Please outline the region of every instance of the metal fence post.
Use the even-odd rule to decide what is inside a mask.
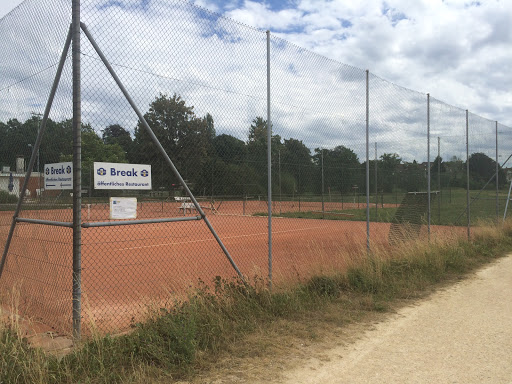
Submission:
[[[279,149],[278,156],[278,163],[279,181],[279,201],[280,199],[279,206],[279,213],[281,216],[282,212],[282,193],[281,174],[281,160],[280,151]]]
[[[431,222],[431,178],[430,147],[430,95],[431,94],[427,93],[427,201],[428,199],[427,206],[427,219],[428,239],[430,242],[431,228],[430,229]]]
[[[73,326],[73,335],[75,339],[79,339],[81,335],[81,188],[81,86],[80,77],[81,73],[80,62],[80,0],[73,0],[72,7],[72,56],[73,88],[73,191],[73,290],[72,294],[73,308],[73,314],[72,318]]]
[[[271,181],[272,183],[271,170],[271,142],[272,134],[271,130],[272,126],[271,121],[271,111],[270,88],[271,83],[270,74],[270,31],[266,30],[267,38],[267,151],[268,173],[268,244],[268,269],[269,287],[272,288],[272,188]]]
[[[367,233],[366,240],[366,244],[367,252],[370,253],[370,205],[369,200],[370,192],[369,179],[370,181],[369,172],[369,70],[366,70],[366,229]]]
[[[441,167],[440,146],[440,137],[438,137],[438,150],[437,161],[438,165],[437,169],[438,177],[437,175],[438,187],[438,199],[437,197],[438,205],[437,203],[438,209],[438,226],[441,222],[441,200],[442,196],[441,181],[441,174],[440,176],[441,171]]]
[[[322,213],[322,219],[324,219],[325,212],[324,203],[324,155],[323,157],[324,151],[322,147],[321,152],[321,193]]]
[[[375,142],[375,167],[374,165],[375,171],[375,213],[376,215],[375,220],[377,220],[378,210],[378,162],[377,142]]]
[[[498,225],[499,223],[499,159],[498,138],[498,120],[494,123],[496,124],[495,129],[496,127],[496,221]]]
[[[466,110],[466,167],[467,185],[467,189],[466,193],[467,197],[467,232],[468,242],[471,238],[470,231],[471,224],[470,205],[470,185],[469,150],[469,112],[470,111]]]

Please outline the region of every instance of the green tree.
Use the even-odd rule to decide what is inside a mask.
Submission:
[[[4,123],[0,123],[0,165],[15,169],[15,162],[17,157],[23,157],[28,165],[37,136],[40,123],[40,116],[34,115],[22,123],[16,119],[12,119]],[[44,136],[39,149],[40,168],[42,169],[45,164],[59,162],[62,156],[72,153],[72,139],[71,120],[65,120],[58,123],[48,119]]]
[[[13,171],[15,168],[16,157],[21,156],[27,158],[30,154],[30,149],[28,145],[34,143],[35,141],[32,134],[26,131],[22,123],[15,119],[11,119],[7,121],[7,123],[0,126],[1,137],[0,144],[0,163],[4,166],[9,166]]]
[[[449,185],[447,168],[445,163],[442,158],[443,157],[436,156],[435,160],[431,164],[431,169],[430,173],[431,181],[431,189],[436,190],[440,188],[442,189],[443,185]]]
[[[207,161],[203,164],[200,177],[197,186],[198,192],[208,195],[212,195],[227,194],[240,196],[247,192],[245,187],[247,172],[240,172],[240,170],[247,167],[246,161],[247,151],[246,143],[239,139],[227,134],[222,134],[215,137],[212,142],[213,150]]]
[[[193,110],[194,106],[187,106],[184,100],[178,95],[169,96],[161,93],[150,105],[149,111],[144,115],[146,120],[163,147],[183,177],[188,180],[191,187],[198,181],[201,173],[201,168],[207,161],[210,148],[209,140],[212,134],[213,119],[209,119],[210,129],[208,125],[208,115],[204,118],[197,117]],[[135,162],[151,164],[153,172],[155,185],[166,189],[177,180],[152,141],[140,121],[135,130],[133,157]]]
[[[441,173],[445,173],[446,171],[446,165],[443,161],[442,157],[436,156],[435,160],[431,163],[431,175],[437,175],[439,168]]]
[[[409,192],[418,192],[425,191],[427,187],[426,184],[426,172],[423,166],[417,163],[414,159],[412,163],[404,163],[404,167],[402,172],[401,183],[402,188]]]
[[[266,142],[267,138],[267,121],[265,120],[261,117],[257,117],[253,120],[249,130],[249,142]]]
[[[260,176],[254,168],[245,163],[240,163],[226,162],[222,159],[216,158],[211,158],[202,168],[202,175],[198,182],[197,187],[198,192],[208,196],[243,196],[249,194],[263,194],[265,191],[265,186],[257,182]]]
[[[361,168],[358,157],[354,151],[342,145],[340,145],[331,150],[316,148],[313,156],[313,160],[319,171],[317,178],[317,193],[321,192],[321,179],[322,151],[323,153],[324,184],[325,192],[329,188],[332,190],[340,191],[344,193],[351,191],[353,186],[357,185],[362,189]]]
[[[466,165],[461,159],[456,156],[452,156],[449,162],[445,162],[446,169],[449,176],[449,185],[456,187],[466,187]]]
[[[245,143],[241,140],[234,137],[230,135],[225,134],[221,134],[213,139],[213,146],[215,151],[215,155],[222,160],[227,163],[240,163],[246,160],[247,153],[247,148]]]
[[[488,156],[483,153],[473,153],[469,158],[470,187],[473,189],[482,188],[491,178],[495,176],[496,172],[496,162]],[[506,184],[506,174],[504,170],[498,164],[498,171],[500,187]],[[494,186],[496,181],[494,178],[493,182]]]
[[[379,163],[380,176],[379,177],[381,181],[380,184],[385,192],[393,192],[393,187],[398,185],[398,181],[399,177],[398,173],[400,165],[402,160],[397,153],[385,153],[380,156],[380,165]]]
[[[131,136],[129,132],[124,128],[118,124],[114,124],[106,127],[103,131],[102,138],[104,143],[109,145],[118,144],[124,151],[127,155],[129,159],[131,154],[133,141]]]
[[[81,139],[82,145],[81,151],[82,155],[82,183],[92,188],[93,176],[93,162],[127,163],[126,154],[119,144],[105,144],[103,140],[99,137],[91,126],[86,124],[87,125],[82,125]],[[60,161],[72,161],[73,158],[72,154],[66,154],[61,156]]]
[[[60,162],[62,157],[68,155],[72,157],[73,148],[72,145],[73,141],[72,124],[71,118],[60,122],[55,122],[48,120],[46,129],[41,146],[40,152],[41,164]]]
[[[267,137],[267,121],[260,117],[256,117],[252,122],[249,129],[248,144],[249,146],[253,145],[257,145],[260,147],[264,147],[266,152],[268,138]],[[282,144],[280,135],[273,135],[273,127],[271,127],[271,137],[272,155],[277,154],[280,149],[281,151]]]
[[[0,138],[2,138],[0,141],[0,170],[2,166],[10,166],[10,163],[8,157],[8,149],[9,145],[8,138],[8,127],[6,123],[0,122]]]
[[[291,138],[289,139],[285,139],[281,153],[281,166],[282,192],[286,194],[299,193],[303,193],[312,187],[311,179],[304,177],[306,170],[312,168],[311,150],[307,148],[301,140]]]
[[[207,114],[204,119],[205,119],[206,125],[207,136],[210,141],[212,141],[214,140],[216,136],[216,132],[212,115],[209,113],[207,113]]]
[[[257,189],[266,190],[267,183],[268,167],[267,155],[268,151],[267,125],[267,121],[260,117],[256,117],[253,121],[249,129],[247,148],[247,160],[250,166],[256,171],[257,178],[254,183],[262,187]],[[271,130],[271,151],[272,165],[275,170],[278,165],[278,160],[279,152],[282,148],[281,136],[277,135],[273,135]],[[278,179],[272,178],[273,190],[277,190],[278,186]]]

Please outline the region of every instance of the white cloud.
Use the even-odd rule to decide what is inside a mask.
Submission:
[[[294,26],[303,24],[302,17],[303,13],[295,9],[281,10],[275,12],[269,9],[267,5],[252,1],[245,1],[243,8],[231,10],[225,15],[233,19],[253,27],[263,29],[270,29],[285,30]]]
[[[233,19],[260,29],[256,30],[192,7],[186,2],[171,0],[154,0],[147,3],[140,0],[126,0],[109,3],[104,0],[86,0],[83,9],[84,20],[143,112],[159,92],[181,94],[188,104],[194,106],[198,115],[213,114],[218,130],[245,139],[250,122],[256,115],[265,117],[266,73],[265,29],[272,29],[272,95],[275,130],[284,138],[292,137],[302,140],[311,147],[358,146],[358,156],[363,157],[365,117],[365,68],[387,81],[373,80],[370,85],[372,141],[381,141],[380,149],[400,153],[408,160],[425,156],[426,92],[455,106],[447,106],[444,122],[434,122],[439,134],[458,136],[461,132],[461,114],[466,109],[512,127],[511,80],[507,70],[512,58],[512,53],[508,48],[512,42],[512,6],[495,0],[482,1],[479,6],[460,1],[441,1],[371,0],[353,1],[301,0],[282,4],[276,11],[269,2],[196,0],[196,4],[221,12]],[[88,67],[84,67],[84,118],[100,129],[116,121],[133,130],[137,119],[97,60],[90,46],[84,42],[82,48]],[[50,60],[56,61],[61,40],[50,36],[36,37],[25,42],[26,53],[43,44],[55,46]],[[453,140],[450,153],[458,155],[460,140]],[[275,37],[285,38],[296,46],[280,40]],[[30,0],[36,5],[41,0]]]
[[[300,0],[294,9],[305,14],[299,19],[289,18],[273,26],[272,21],[286,10],[275,12],[260,4],[246,3],[238,10],[227,13],[234,18],[240,17],[250,24],[268,27],[279,36],[306,48],[339,61],[362,68],[368,68],[373,72],[391,81],[421,92],[429,92],[446,101],[485,115],[488,111],[482,108],[490,95],[501,95],[495,100],[504,99],[512,83],[507,68],[512,59],[512,52],[508,48],[512,42],[512,3],[494,0],[474,1],[450,1],[432,0],[428,1],[380,0],[349,1]],[[510,110],[493,117],[511,125]]]
[[[0,3],[0,18],[4,17],[5,15],[11,11],[23,1],[24,0],[2,0]]]

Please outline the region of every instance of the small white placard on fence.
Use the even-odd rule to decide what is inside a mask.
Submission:
[[[59,163],[45,164],[44,169],[44,188],[47,190],[66,190],[73,189],[73,167],[72,162],[63,162]]]
[[[137,216],[137,198],[114,197],[110,197],[110,219],[135,219]]]

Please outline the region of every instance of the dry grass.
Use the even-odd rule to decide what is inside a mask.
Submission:
[[[260,380],[270,373],[260,367],[270,364],[286,367],[311,352],[311,346],[321,340],[332,338],[332,334],[344,334],[350,339],[354,334],[351,330],[366,322],[375,320],[383,312],[406,300],[423,296],[439,285],[460,278],[469,272],[512,249],[512,224],[500,227],[487,223],[473,230],[471,243],[452,231],[443,235],[437,234],[429,241],[410,241],[394,248],[373,246],[370,255],[363,249],[346,254],[334,256],[344,260],[342,268],[318,269],[314,276],[293,284],[286,282],[269,291],[266,280],[254,278],[249,285],[236,281],[218,279],[191,293],[187,300],[175,301],[164,307],[154,306],[144,321],[138,324],[131,333],[113,337],[94,334],[63,359],[29,347],[16,317],[0,326],[0,383],[62,383],[169,382],[186,379],[195,382],[214,381],[215,377],[234,375],[239,379],[250,380],[252,374],[257,374]],[[15,292],[8,301],[3,301],[15,314],[17,309]]]

